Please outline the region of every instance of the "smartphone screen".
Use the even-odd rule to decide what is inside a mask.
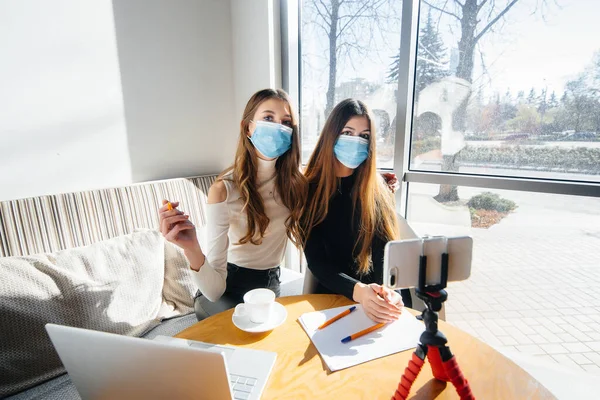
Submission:
[[[389,242],[385,247],[384,258],[384,282],[388,287],[397,289],[402,288],[418,287],[419,275],[420,256],[424,254],[427,258],[426,285],[435,285],[440,283],[442,254],[447,252],[449,261],[448,270],[448,281],[459,281],[467,279],[470,275],[472,256],[472,238],[465,236],[458,237],[429,237],[421,239],[402,240]]]

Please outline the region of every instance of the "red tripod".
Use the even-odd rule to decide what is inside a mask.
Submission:
[[[427,307],[422,314],[422,318],[425,324],[425,330],[420,337],[420,341],[407,367],[391,400],[405,400],[408,396],[412,385],[422,368],[426,357],[428,358],[434,377],[439,380],[453,383],[461,399],[466,400],[475,400],[467,381],[463,376],[456,359],[447,345],[447,339],[443,333],[438,330],[438,313],[441,309],[443,303],[447,298],[447,292],[442,288],[446,288],[448,272],[448,253],[443,253],[442,258],[441,284],[433,286],[425,286],[426,268],[426,256],[420,256],[419,286],[416,290],[417,296],[424,301]]]

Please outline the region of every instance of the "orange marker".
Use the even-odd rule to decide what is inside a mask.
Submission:
[[[346,337],[341,340],[342,343],[346,343],[352,340],[354,340],[382,327],[386,324],[384,323],[380,323],[363,330]]]
[[[320,330],[345,316],[350,314],[350,313],[356,309],[356,306],[353,306],[334,317],[325,322],[320,326],[317,328]]]
[[[167,205],[167,207],[169,211],[172,210],[173,210],[173,208],[170,202],[168,202]]]

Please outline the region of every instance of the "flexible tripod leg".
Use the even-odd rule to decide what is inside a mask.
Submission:
[[[444,363],[442,360],[440,353],[439,348],[435,346],[428,346],[428,351],[427,358],[430,364],[432,371],[433,376],[438,380],[448,382],[450,380],[446,372],[444,367]]]
[[[419,344],[414,352],[413,351],[412,357],[402,376],[394,395],[392,396],[392,400],[404,400],[407,398],[413,383],[423,367],[428,350],[426,346]]]
[[[434,377],[439,380],[451,382],[462,400],[475,400],[467,379],[463,376],[455,356],[451,352],[448,346],[442,346],[438,347],[434,346],[428,346],[428,359],[430,363]]]

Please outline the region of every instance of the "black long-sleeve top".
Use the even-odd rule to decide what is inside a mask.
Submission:
[[[323,222],[313,227],[305,245],[305,254],[308,266],[319,283],[315,292],[325,294],[341,294],[352,300],[354,287],[357,282],[383,284],[383,270],[384,248],[387,241],[375,235],[371,244],[372,260],[372,268],[368,274],[360,275],[356,258],[360,249],[354,247],[358,237],[360,220],[360,209],[356,209],[353,215],[352,192],[355,181],[355,174],[348,177],[341,178],[338,189],[330,200],[328,213]],[[410,292],[402,290],[401,294],[405,305],[411,307]],[[309,190],[309,204],[314,195],[315,185],[310,185]]]
[[[352,189],[356,180],[354,174],[341,179],[336,192],[329,202],[329,210],[324,221],[314,227],[311,231],[305,246],[304,253],[309,268],[319,283],[317,293],[334,293],[341,294],[351,299],[355,284],[359,281],[366,283],[383,283],[383,249],[386,243],[376,236],[373,240],[372,249],[373,267],[367,275],[359,275],[357,262],[355,261],[359,249],[354,250],[354,245],[358,236],[358,223],[359,209],[353,215],[352,204]],[[309,204],[314,194],[315,186],[311,185],[309,191]]]

